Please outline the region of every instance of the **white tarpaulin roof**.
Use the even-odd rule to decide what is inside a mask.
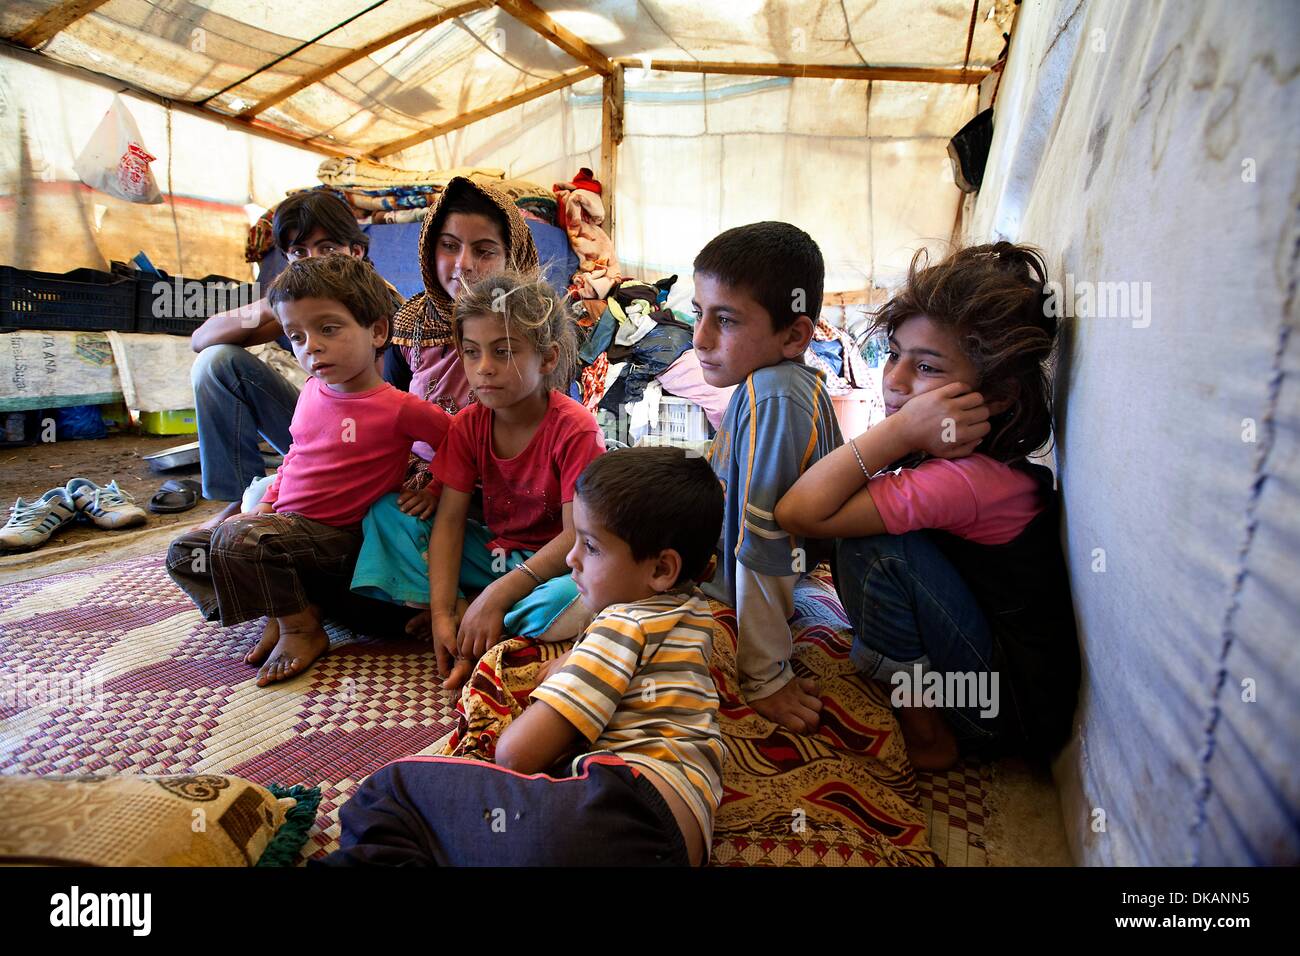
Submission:
[[[1001,51],[1015,9],[1010,0],[792,0],[788,2],[669,0],[526,1],[326,0],[304,6],[224,0],[16,0],[0,8],[0,35],[37,52],[0,54],[0,130],[11,147],[0,147],[0,198],[14,196],[23,219],[0,225],[0,261],[56,271],[126,257],[145,246],[163,268],[242,275],[243,207],[274,205],[287,189],[313,186],[320,151],[379,152],[386,163],[413,170],[483,165],[548,186],[587,165],[602,174],[602,78],[597,74],[440,135],[420,135],[579,69],[625,64],[623,135],[618,151],[614,240],[625,273],[638,276],[682,274],[677,296],[689,296],[690,261],[722,229],[761,219],[785,219],[806,228],[824,249],[830,292],[895,282],[916,247],[951,238],[960,200],[945,150],[948,139],[976,113],[979,79]],[[150,211],[79,188],[71,165],[120,84],[140,93],[127,96],[165,193],[180,200]],[[670,69],[703,62],[886,70],[885,76],[731,75]],[[281,145],[247,135],[239,113],[279,135]],[[553,43],[535,28],[548,15],[569,36]],[[189,105],[190,111],[164,109],[151,96]],[[923,70],[899,79],[888,68]],[[217,122],[195,118],[196,106]]]
[[[394,41],[258,114],[260,119],[301,138],[365,151],[447,121],[583,65],[501,8],[492,5],[401,0],[322,0],[306,5],[219,0],[109,0],[36,46],[46,57],[114,77],[160,95],[234,115],[349,53],[444,11],[483,7]],[[963,68],[973,3],[965,0],[921,4],[911,0],[780,0],[739,0],[707,5],[695,0],[544,0],[538,5],[557,22],[608,58],[822,65]],[[1013,7],[1009,0],[983,0],[971,39],[969,67],[987,69],[1001,50]],[[16,0],[0,10],[0,36],[22,40],[23,31],[64,4],[53,0]]]

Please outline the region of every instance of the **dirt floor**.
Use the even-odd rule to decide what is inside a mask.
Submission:
[[[114,561],[152,550],[162,550],[178,529],[197,525],[225,507],[225,503],[201,499],[195,508],[178,514],[156,514],[147,511],[149,499],[168,478],[181,477],[199,478],[198,465],[156,474],[142,457],[195,440],[194,436],[157,436],[125,434],[103,439],[46,443],[25,447],[0,448],[0,506],[6,513],[19,495],[29,501],[75,477],[84,477],[103,485],[114,479],[149,515],[146,525],[120,531],[107,531],[82,521],[66,526],[42,547],[30,552],[0,551],[0,583],[20,581],[101,563],[95,558],[111,554]]]

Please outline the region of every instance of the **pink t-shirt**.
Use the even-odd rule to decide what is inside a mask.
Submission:
[[[494,453],[492,435],[493,411],[479,404],[471,405],[454,417],[445,443],[440,447],[431,467],[435,477],[448,487],[470,494],[481,483],[485,523],[495,536],[488,547],[530,551],[538,550],[563,531],[562,505],[573,500],[577,479],[588,463],[604,452],[604,437],[592,414],[581,405],[559,391],[551,391],[549,409],[526,448],[514,458],[502,459]]]
[[[402,347],[401,352],[412,372],[409,392],[426,401],[439,405],[453,415],[460,409],[469,404],[469,385],[460,356],[453,345],[414,348]],[[415,454],[426,461],[431,460],[435,447],[423,442],[417,442],[412,449]]]
[[[309,377],[298,400],[290,428],[292,445],[262,501],[273,505],[276,512],[295,512],[322,523],[339,527],[359,523],[375,500],[402,486],[412,442],[420,439],[437,446],[447,434],[452,419],[445,410],[386,383],[361,393],[340,393]]]
[[[959,459],[926,459],[919,466],[877,476],[869,482],[868,489],[887,532],[896,535],[922,529],[943,530],[980,544],[997,545],[1012,541],[1043,508],[1036,481],[1028,474],[982,454],[973,454]]]

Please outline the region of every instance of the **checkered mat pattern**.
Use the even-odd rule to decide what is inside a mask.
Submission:
[[[432,647],[410,640],[374,640],[331,628],[332,651],[303,676],[266,688],[255,687],[256,670],[240,660],[262,632],[259,621],[227,629],[205,622],[167,576],[159,554],[111,566],[4,587],[0,596],[0,773],[232,773],[261,784],[321,786],[322,804],[304,854],[322,854],[338,846],[338,809],[363,778],[396,757],[431,751],[453,726],[452,699],[437,686]]]
[[[434,752],[455,725],[454,701],[438,687],[430,645],[408,640],[376,640],[331,627],[332,651],[305,674],[269,688],[255,687],[255,670],[240,660],[261,633],[258,621],[227,629],[205,621],[168,578],[158,554],[110,566],[0,587],[0,773],[232,773],[262,784],[321,786],[320,813],[303,854],[322,855],[337,847],[339,809],[360,781],[395,757]],[[931,848],[947,865],[982,865],[989,767],[967,763],[946,774],[911,774],[893,758],[886,761],[902,773],[888,784],[905,805],[871,809],[878,821],[912,826],[912,814],[929,833],[909,838],[910,852],[923,859]],[[727,864],[836,865],[880,861],[880,848],[861,843],[852,829],[822,836],[814,814],[809,832],[796,841],[767,827],[733,817],[745,795],[730,792],[715,846],[715,862]],[[796,602],[802,640],[795,666],[825,679],[846,657],[847,623],[827,575],[807,577]],[[746,731],[754,716],[737,710],[728,719],[731,745],[752,736],[758,756],[776,754],[764,730]],[[831,780],[820,800],[842,813],[846,804]],[[894,750],[888,732],[865,746]],[[842,736],[850,732],[851,721],[832,722]],[[734,616],[719,620],[734,637]]]

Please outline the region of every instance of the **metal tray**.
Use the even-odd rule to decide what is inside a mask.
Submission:
[[[174,446],[144,457],[152,470],[159,472],[185,466],[193,466],[199,464],[199,443],[196,441],[182,445]]]

